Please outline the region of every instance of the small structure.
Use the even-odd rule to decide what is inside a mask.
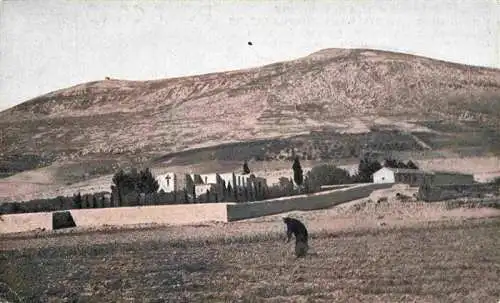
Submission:
[[[156,177],[156,181],[158,182],[159,186],[158,192],[159,191],[163,191],[166,193],[172,192],[176,190],[178,183],[177,185],[176,175],[173,173],[166,173]]]
[[[432,185],[439,185],[454,184],[458,185],[463,184],[474,184],[474,176],[471,174],[467,174],[455,172],[431,171],[427,171],[416,169],[405,169],[384,167],[373,174],[373,183],[400,183],[407,184],[411,186],[418,186],[426,182]]]
[[[162,191],[166,193],[175,192],[186,190],[192,194],[195,183],[192,176],[188,174],[177,174],[172,172],[168,172],[156,176],[155,178],[159,185],[158,191]]]
[[[235,190],[241,195],[246,192],[249,196],[254,198],[259,197],[263,197],[267,189],[267,182],[265,178],[257,177],[252,174],[241,174],[232,172],[228,173],[196,174],[177,174],[172,172],[168,172],[157,175],[155,179],[159,182],[159,187],[158,191],[162,191],[166,193],[175,192],[186,190],[189,197],[192,197],[193,193],[197,196],[204,194],[208,191],[218,195],[219,198],[224,197],[229,186],[233,192]]]

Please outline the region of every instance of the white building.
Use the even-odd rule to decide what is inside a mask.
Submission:
[[[158,191],[162,191],[162,190],[166,193],[177,191],[182,191],[185,189],[190,193],[192,193],[194,185],[193,177],[189,174],[178,174],[171,172],[167,172],[157,175],[155,178],[159,185]]]
[[[422,184],[426,181],[433,185],[458,184],[470,184],[474,183],[474,176],[470,174],[466,174],[455,172],[431,171],[426,171],[415,169],[405,169],[384,167],[373,174],[373,183],[401,183],[408,184],[412,186],[418,186]]]
[[[159,191],[169,192],[187,190],[189,196],[194,192],[197,196],[206,193],[207,190],[215,192],[221,197],[224,195],[224,184],[226,189],[230,186],[232,190],[237,189],[241,194],[246,189],[258,196],[263,195],[267,187],[267,181],[265,178],[257,177],[252,174],[247,174],[245,175],[231,172],[219,174],[215,173],[211,174],[177,174],[170,172],[166,172],[155,177],[159,184]]]
[[[167,193],[175,191],[177,189],[176,174],[174,173],[166,173],[159,175],[155,178],[159,185],[159,187],[158,191],[162,190]]]

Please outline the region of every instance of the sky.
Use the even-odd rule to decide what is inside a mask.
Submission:
[[[194,1],[106,1],[2,0],[0,4],[0,111],[45,93],[89,81],[102,80],[106,77],[133,80],[159,79],[254,67],[280,61],[295,59],[326,48],[369,48],[405,52],[459,63],[500,68],[500,0],[436,1],[389,0],[271,1],[216,1],[212,0]]]

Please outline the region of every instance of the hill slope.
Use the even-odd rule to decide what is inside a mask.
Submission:
[[[108,80],[91,82],[52,92],[30,100],[0,113],[0,152],[3,156],[4,170],[12,168],[9,163],[26,163],[26,156],[37,165],[44,165],[56,160],[81,159],[88,157],[107,159],[124,157],[144,161],[172,152],[177,152],[192,148],[218,145],[224,143],[302,136],[318,130],[327,137],[344,133],[363,138],[340,139],[355,142],[344,149],[353,157],[360,153],[354,149],[363,147],[362,141],[378,140],[358,133],[381,132],[385,141],[388,135],[408,143],[404,149],[433,148],[429,141],[441,142],[433,137],[444,132],[417,121],[444,119],[451,122],[452,134],[459,125],[458,118],[465,118],[469,120],[464,133],[476,133],[485,129],[495,143],[500,116],[500,70],[461,65],[412,55],[365,49],[326,49],[299,59],[251,69],[153,81]],[[299,152],[308,153],[314,158],[321,154],[306,149]],[[343,153],[336,153],[338,157],[350,156]],[[424,141],[414,135],[424,135]],[[410,120],[414,123],[402,123]]]

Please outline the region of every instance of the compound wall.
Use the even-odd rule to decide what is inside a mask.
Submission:
[[[97,227],[105,225],[114,226],[121,226],[141,224],[170,224],[174,225],[195,224],[206,222],[226,222],[269,215],[298,210],[310,210],[326,208],[352,200],[368,197],[374,190],[386,188],[390,188],[393,184],[359,184],[351,187],[305,195],[294,196],[254,202],[232,203],[217,203],[170,205],[140,206],[90,209],[74,209],[70,210],[77,227]],[[0,217],[0,233],[11,233],[31,231],[38,229],[52,230],[52,212],[40,213],[29,213],[4,215]]]
[[[367,197],[375,190],[393,187],[393,184],[371,184],[361,184],[346,188],[306,195],[286,197],[269,200],[245,203],[227,203],[227,222],[232,221],[263,216],[298,210],[310,210],[326,208],[339,204],[353,200]]]
[[[0,217],[0,233],[13,233],[31,231],[39,229],[52,230],[52,212],[39,212],[37,213],[14,214],[2,215]]]
[[[191,224],[213,221],[227,222],[227,209],[225,203],[208,203],[204,204],[174,205],[146,206],[126,207],[95,209],[86,209],[70,210],[77,226],[86,226],[90,227],[106,225],[121,226],[126,225],[156,223],[157,224],[170,224],[174,225]]]

